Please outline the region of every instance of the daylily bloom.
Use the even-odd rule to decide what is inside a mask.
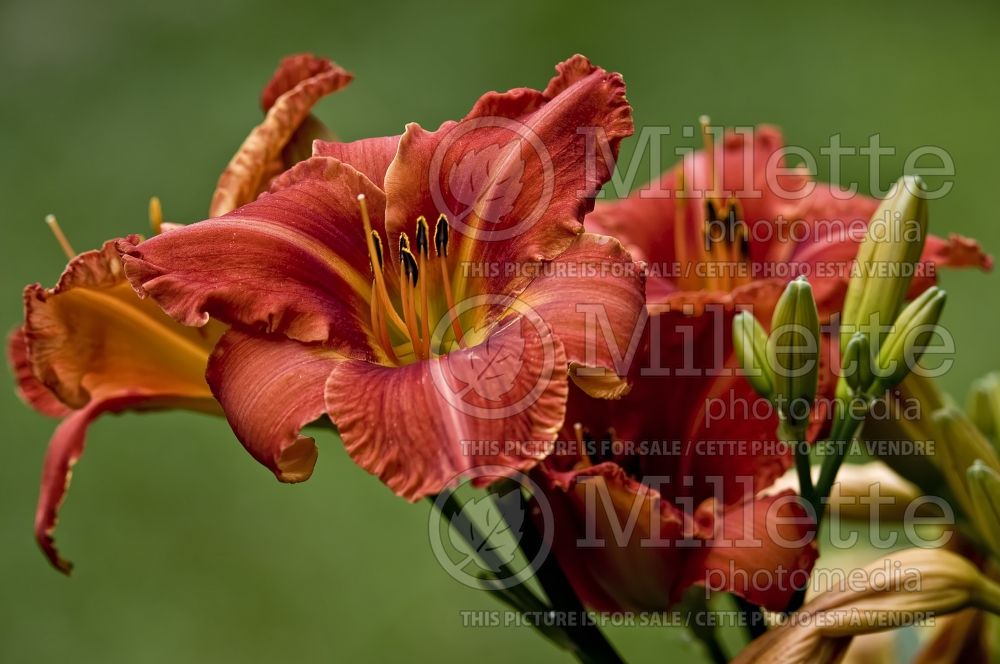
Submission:
[[[51,439],[46,455],[35,522],[35,536],[52,565],[67,573],[72,565],[58,554],[54,540],[58,511],[68,489],[71,471],[83,452],[88,426],[99,415],[130,410],[184,409],[223,414],[204,377],[210,353],[226,328],[217,322],[197,331],[178,324],[152,302],[140,300],[126,280],[114,239],[105,243],[101,249],[76,255],[52,217],[49,222],[70,261],[55,287],[47,289],[36,283],[24,289],[25,320],[8,338],[8,357],[15,374],[18,392],[26,403],[42,414],[63,419]],[[308,115],[316,99],[347,84],[351,76],[331,62],[308,55],[286,57],[261,95],[267,118],[249,136],[220,179],[211,207],[217,212],[252,199],[275,171],[296,158],[293,147],[299,135],[308,145],[319,122]],[[158,199],[150,202],[150,220],[155,233],[174,230],[182,225],[164,222]],[[129,236],[129,243],[140,243],[139,236]]]
[[[597,441],[612,441],[621,449],[642,450],[643,443],[676,442],[680,448],[647,447],[646,452],[586,459],[574,454],[554,456],[542,467],[549,500],[577,516],[567,522],[582,524],[580,477],[600,476],[627,515],[632,504],[653,506],[674,529],[688,528],[689,518],[678,515],[682,505],[702,505],[727,527],[727,509],[763,515],[769,506],[758,497],[791,465],[788,449],[774,445],[778,418],[773,407],[755,393],[745,378],[733,372],[732,318],[740,308],[750,307],[758,319],[767,324],[787,281],[803,273],[808,276],[823,323],[841,308],[856,251],[878,202],[863,196],[842,198],[828,185],[811,182],[804,173],[781,171],[781,135],[771,127],[760,127],[750,136],[744,133],[728,134],[720,146],[689,154],[654,186],[642,188],[626,200],[598,205],[586,220],[589,229],[618,236],[635,257],[647,261],[647,329],[631,367],[639,376],[632,391],[619,401],[597,401],[571,390],[567,423],[577,424]],[[720,551],[721,557],[669,547],[613,547],[609,550],[589,550],[575,545],[571,535],[557,535],[556,554],[580,595],[595,607],[663,609],[714,562],[733,563],[728,581],[732,590],[772,608],[782,608],[794,590],[786,585],[740,593],[741,569],[779,565],[809,571],[816,553],[811,548]],[[938,265],[977,265],[987,270],[992,263],[971,240],[954,236],[948,242],[928,237],[923,259]],[[833,395],[837,348],[824,339],[818,394]],[[817,436],[825,408],[821,404],[815,411],[809,439]],[[913,283],[911,291],[920,292],[932,283],[927,269]],[[648,479],[670,478],[671,484],[648,487]],[[789,195],[808,186],[810,194],[796,198]]]
[[[626,378],[616,375],[606,348],[587,354],[587,313],[576,309],[581,302],[604,304],[618,340],[629,337],[643,306],[642,276],[617,240],[582,232],[582,220],[609,174],[610,164],[587,165],[584,128],[602,128],[612,154],[634,127],[621,79],[577,56],[557,66],[557,74],[543,91],[524,88],[484,95],[465,118],[431,132],[411,123],[402,136],[343,143],[317,143],[316,155],[273,180],[269,193],[240,209],[139,244],[121,242],[126,272],[140,296],[150,296],[181,323],[198,326],[216,319],[232,325],[209,360],[208,381],[247,450],[284,482],[308,479],[318,455],[312,440],[299,436],[302,426],[328,413],[353,460],[410,501],[439,491],[457,475],[483,463],[526,469],[546,455],[563,422],[569,374],[593,395],[620,394]],[[607,368],[600,376],[577,376],[575,370],[585,365]]]
[[[805,171],[788,169],[783,158],[783,138],[776,127],[761,125],[750,134],[744,131],[727,133],[719,146],[708,139],[706,149],[688,154],[658,182],[640,188],[628,198],[599,205],[587,218],[588,228],[620,238],[636,258],[651,262],[648,289],[651,301],[675,306],[691,303],[697,306],[730,299],[745,300],[772,278],[784,282],[803,274],[810,280],[823,321],[840,309],[854,259],[878,200],[839,189],[835,186],[812,181]],[[953,233],[947,240],[932,235],[927,238],[919,269],[910,285],[911,298],[933,284],[937,266],[992,268],[992,259],[972,240]]]

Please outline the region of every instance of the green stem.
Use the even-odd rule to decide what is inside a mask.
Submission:
[[[433,497],[433,504],[439,507],[442,514],[463,538],[472,551],[475,551],[487,569],[497,570],[503,579],[515,578],[516,574],[506,563],[501,560],[495,551],[488,546],[477,545],[476,541],[484,544],[485,540],[475,523],[461,515],[462,507],[455,498],[454,493],[448,491],[443,501],[438,501],[437,497]],[[520,605],[536,611],[546,611],[550,608],[523,584],[519,583],[507,588],[488,588],[492,591],[508,593]],[[484,579],[484,583],[490,584],[489,580]],[[463,522],[456,525],[456,520]]]
[[[521,582],[508,588],[489,587],[494,579],[484,578],[485,590],[527,618],[537,618],[554,610],[567,613],[574,613],[579,619],[575,625],[549,626],[538,620],[527,620],[543,637],[560,647],[570,651],[584,664],[625,664],[597,626],[585,621],[586,612],[552,556],[548,556],[539,569],[539,579],[548,595],[550,591],[543,578],[553,587],[558,586],[557,576],[562,578],[565,590],[549,595],[555,604],[552,608]],[[462,505],[458,503],[453,493],[449,492],[440,502],[436,496],[431,498],[433,503],[462,537],[471,550],[475,551],[485,567],[499,571],[503,578],[508,579],[518,576],[487,546],[477,547],[475,543],[485,541],[476,524],[462,515]],[[525,534],[521,543],[523,549],[526,540],[537,536],[532,520],[526,517],[522,525]],[[530,561],[538,550],[526,550],[525,555]],[[567,603],[563,606],[555,602],[554,596]],[[573,603],[569,603],[565,588],[573,599]]]
[[[536,571],[538,580],[550,602],[554,611],[567,615],[573,615],[578,618],[563,628],[575,645],[574,654],[580,661],[589,664],[623,664],[623,660],[598,626],[591,623],[587,620],[589,614],[568,580],[554,555],[550,552],[540,562]],[[530,516],[526,514],[522,527],[523,531],[521,546],[526,558],[534,561],[543,544],[543,539]]]
[[[800,489],[800,495],[810,504],[814,503],[814,490],[811,473],[811,466],[809,449],[806,443],[806,425],[793,426],[783,419],[778,426],[778,436],[784,443],[793,445],[795,463]]]

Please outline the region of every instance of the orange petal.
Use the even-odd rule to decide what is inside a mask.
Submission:
[[[269,179],[283,170],[282,152],[298,129],[309,116],[312,108],[319,99],[346,86],[352,79],[352,75],[331,61],[301,54],[284,60],[265,90],[262,99],[262,105],[268,110],[264,121],[252,130],[219,178],[209,211],[209,217],[219,216],[255,199],[258,194],[267,187]]]
[[[18,396],[27,404],[40,413],[52,417],[63,417],[69,413],[70,409],[59,400],[57,396],[34,375],[28,355],[28,350],[22,327],[18,327],[11,331],[8,337],[8,360],[15,376]]]
[[[93,395],[104,396],[134,391],[212,400],[204,375],[209,353],[221,332],[220,326],[199,330],[183,327],[164,314],[154,302],[139,300],[126,280],[113,239],[98,250],[83,253],[71,261],[55,287],[46,289],[37,284],[27,287],[24,294],[25,308],[24,334],[33,373],[66,404],[75,408],[83,407]]]

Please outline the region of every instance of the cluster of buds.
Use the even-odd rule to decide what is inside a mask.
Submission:
[[[837,389],[838,398],[845,399],[854,396],[876,396],[895,386],[908,375],[933,336],[946,299],[945,291],[933,286],[907,305],[905,299],[924,245],[928,219],[927,200],[923,194],[924,184],[918,176],[906,176],[897,181],[890,196],[883,201],[871,219],[867,236],[858,253],[854,274],[849,284],[840,324],[841,376]]]
[[[810,284],[804,277],[799,277],[788,284],[776,305],[769,335],[750,311],[741,311],[734,319],[734,347],[744,373],[756,391],[773,403],[785,426],[797,430],[807,424],[817,388],[819,364],[820,327],[818,313]]]
[[[934,459],[959,505],[971,522],[983,545],[995,556],[1000,557],[1000,458],[995,447],[986,436],[990,429],[984,431],[972,418],[954,406],[945,406],[933,412],[932,416],[935,432],[939,441]],[[982,414],[974,410],[970,414]]]

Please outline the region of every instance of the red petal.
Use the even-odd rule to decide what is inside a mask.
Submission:
[[[545,493],[534,500],[548,500],[553,512],[553,550],[561,567],[578,595],[585,604],[600,611],[660,611],[668,609],[678,593],[682,560],[691,553],[673,546],[649,545],[654,535],[667,543],[681,539],[685,530],[684,514],[662,499],[655,490],[631,479],[614,463],[605,463],[568,473],[552,472],[545,463],[539,474]],[[582,546],[577,543],[595,538],[604,541],[600,546]],[[630,523],[634,526],[631,532],[626,531]]]
[[[301,428],[325,414],[324,385],[339,356],[330,351],[289,340],[258,337],[231,329],[220,341],[209,363],[207,378],[236,435],[250,453],[284,482],[299,482],[310,478],[317,456],[314,439],[300,435]]]
[[[926,265],[934,265],[934,270],[925,270],[920,277],[914,279],[911,285],[910,295],[914,297],[927,288],[936,283],[936,269],[942,267],[962,268],[969,267],[977,267],[984,271],[991,271],[993,266],[993,257],[983,252],[978,242],[958,234],[952,233],[945,239],[930,234],[927,238],[922,257],[922,262]]]
[[[363,174],[379,187],[384,188],[386,173],[397,152],[401,136],[389,136],[385,137],[368,138],[346,143],[317,140],[313,145],[313,155],[331,157],[348,164]]]
[[[385,179],[389,206],[386,215],[392,249],[397,233],[411,230],[418,215],[433,219],[444,212],[456,231],[453,253],[455,263],[476,259],[499,266],[531,260],[555,258],[582,231],[582,216],[592,208],[595,194],[609,176],[609,166],[602,157],[588,158],[587,147],[595,142],[583,129],[603,130],[611,155],[616,155],[619,141],[632,133],[633,124],[621,77],[592,66],[583,56],[577,56],[557,66],[558,74],[544,91],[521,89],[485,95],[462,122],[447,122],[433,133],[409,124]],[[502,292],[497,288],[486,288],[485,292]]]
[[[220,177],[211,203],[209,217],[219,216],[255,199],[260,192],[266,188],[270,177],[280,171],[282,151],[298,129],[309,116],[312,108],[319,99],[346,86],[353,76],[330,61],[302,54],[283,61],[271,82],[265,89],[261,101],[267,112],[265,120],[251,131]]]
[[[282,334],[303,342],[324,341],[358,357],[371,357],[369,342],[371,268],[356,195],[365,193],[375,229],[384,229],[380,220],[385,198],[380,190],[354,169],[332,159],[319,157],[301,163],[275,181],[275,190],[225,217],[212,219],[166,233],[139,244],[124,242],[119,247],[124,255],[126,274],[140,296],[150,295],[171,315],[186,325],[204,325],[210,317],[266,332]]]
[[[803,583],[817,556],[812,524],[797,525],[787,522],[806,515],[791,492],[737,503],[715,516],[712,501],[701,504],[695,514],[687,514],[663,499],[657,491],[632,479],[615,463],[605,463],[568,472],[554,472],[546,461],[539,474],[545,492],[535,500],[548,500],[553,512],[553,550],[580,598],[591,607],[605,611],[660,611],[668,609],[690,585],[707,583],[737,593],[772,610],[782,610],[796,589],[791,583]]]
[[[685,567],[685,585],[698,584],[740,595],[752,603],[773,611],[783,610],[798,589],[805,586],[818,554],[814,533],[816,525],[808,519],[798,497],[791,491],[753,499],[726,508],[704,534],[709,546],[691,557]],[[707,504],[697,510],[701,516],[711,512],[712,506]]]
[[[442,357],[393,369],[356,360],[339,363],[329,377],[326,392],[327,408],[351,457],[364,469],[377,476],[397,494],[411,501],[437,493],[460,474],[480,465],[503,465],[519,471],[530,467],[546,455],[563,422],[567,386],[565,353],[559,340],[546,329],[538,330],[526,319],[516,319],[478,345],[455,351]],[[486,449],[475,447],[483,442]]]
[[[8,337],[8,361],[15,376],[18,396],[28,405],[41,414],[52,417],[63,417],[69,413],[70,409],[58,399],[55,394],[38,379],[33,372],[28,356],[28,351],[22,327],[18,327],[11,331]]]
[[[100,415],[107,412],[118,413],[147,400],[146,396],[126,395],[89,403],[86,407],[70,415],[56,429],[49,444],[43,467],[40,494],[35,516],[35,536],[41,548],[54,567],[67,574],[73,566],[60,556],[54,543],[54,534],[58,519],[58,513],[69,486],[73,466],[83,453],[87,430],[90,423]]]
[[[627,378],[629,366],[638,356],[645,320],[643,316],[645,308],[642,268],[634,262],[618,241],[612,238],[584,233],[552,263],[540,266],[543,272],[531,282],[518,299],[536,311],[550,325],[565,347],[568,360],[574,367],[574,380],[591,395],[611,398],[621,396],[628,387]]]

